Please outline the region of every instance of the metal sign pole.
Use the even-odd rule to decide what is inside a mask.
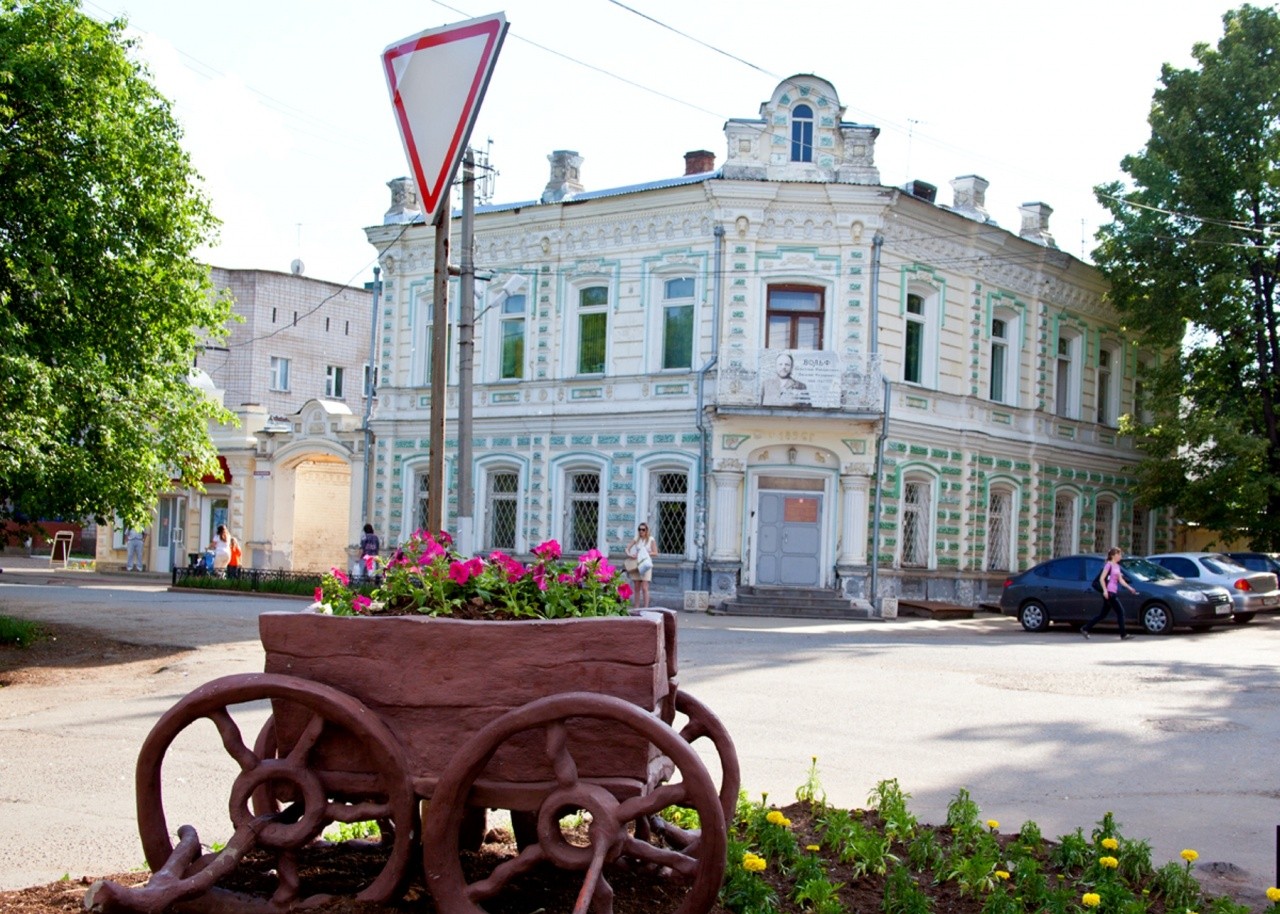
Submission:
[[[449,193],[446,187],[435,225],[434,279],[433,286],[433,317],[431,351],[430,449],[429,454],[427,513],[424,524],[429,531],[437,532],[445,530],[444,479],[444,459],[446,424],[448,328],[449,234],[451,227]]]

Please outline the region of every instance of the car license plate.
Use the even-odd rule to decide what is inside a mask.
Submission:
[[[1215,609],[1215,615],[1229,615],[1231,612],[1231,604],[1218,604]]]
[[[1269,596],[1263,598],[1263,606],[1272,606],[1277,604],[1277,602],[1280,602],[1280,597]]]

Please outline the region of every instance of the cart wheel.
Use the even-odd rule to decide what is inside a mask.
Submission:
[[[687,722],[680,730],[681,737],[691,744],[704,737],[710,740],[719,758],[721,770],[721,782],[719,796],[726,823],[733,823],[741,784],[739,762],[735,747],[727,729],[717,716],[704,704],[686,692],[678,691],[676,698],[676,712],[687,716]]]
[[[725,821],[720,799],[705,767],[689,743],[659,718],[622,699],[594,693],[568,693],[542,698],[506,713],[476,733],[450,760],[433,792],[424,827],[424,859],[427,882],[440,914],[482,914],[481,902],[494,896],[531,867],[547,861],[563,869],[584,873],[574,914],[608,914],[612,909],[613,890],[605,876],[605,865],[659,867],[684,883],[684,894],[674,893],[673,914],[705,914],[715,902],[724,874],[727,850]],[[514,735],[531,730],[544,730],[546,757],[555,771],[555,783],[541,800],[537,814],[538,840],[475,881],[467,881],[459,854],[458,833],[470,791],[496,751]],[[670,763],[681,779],[621,800],[601,783],[579,778],[577,764],[570,750],[570,729],[566,724],[573,719],[603,719],[619,722],[649,741]],[[655,836],[649,841],[641,839],[652,817],[673,804],[695,809],[702,824],[699,840],[684,847],[668,847]],[[566,810],[582,810],[590,815],[586,846],[568,842],[558,824]],[[661,910],[655,894],[649,909]]]
[[[164,756],[177,736],[194,723],[207,718],[217,729],[223,748],[240,768],[230,792],[229,811],[236,835],[221,852],[206,854],[190,866],[187,879],[215,864],[223,853],[237,857],[256,847],[274,855],[278,886],[268,907],[314,904],[324,900],[323,896],[303,896],[301,890],[297,854],[332,822],[391,821],[394,829],[386,862],[373,880],[354,895],[358,901],[383,902],[391,898],[403,881],[415,834],[416,799],[399,743],[380,718],[354,698],[331,687],[292,676],[273,674],[242,674],[215,679],[185,696],[159,719],[140,749],[136,772],[137,809],[140,834],[148,866],[157,873],[174,852],[162,799],[161,772]],[[297,742],[283,758],[277,757],[274,719],[267,722],[251,750],[244,742],[230,707],[265,700],[284,702],[305,715]],[[339,736],[364,751],[354,770],[333,771],[315,768],[322,735],[327,741]],[[231,868],[225,860],[218,869]]]

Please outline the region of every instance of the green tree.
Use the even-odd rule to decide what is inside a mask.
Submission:
[[[82,14],[75,0],[0,0],[0,517],[111,516],[139,522],[174,477],[191,484],[216,463],[207,420],[227,420],[230,415],[186,382],[199,344],[223,335],[231,305],[213,292],[208,269],[191,256],[196,247],[214,237],[217,224],[181,143],[181,130],[144,68],[131,58],[122,20],[102,24]]]
[[[1111,298],[1143,345],[1163,354],[1142,379],[1145,398],[1131,424],[1143,441],[1139,496],[1151,506],[1176,506],[1180,516],[1228,536],[1245,535],[1255,547],[1280,550],[1280,341],[1275,300],[1280,234],[1280,19],[1275,10],[1246,5],[1224,14],[1224,33],[1216,48],[1197,43],[1193,51],[1198,67],[1180,70],[1165,64],[1149,117],[1151,136],[1143,151],[1122,160],[1133,187],[1116,182],[1095,189],[1114,220],[1100,230],[1094,259],[1111,284]]]

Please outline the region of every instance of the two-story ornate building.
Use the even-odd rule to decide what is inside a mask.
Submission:
[[[473,437],[476,549],[525,553],[542,539],[557,538],[567,550],[602,549],[619,558],[639,522],[648,521],[660,545],[653,592],[665,603],[708,592],[713,605],[750,586],[828,590],[865,606],[874,575],[881,595],[974,603],[997,592],[1006,572],[1055,554],[1120,546],[1142,553],[1166,541],[1168,521],[1134,504],[1127,469],[1135,459],[1132,442],[1117,433],[1118,417],[1133,409],[1141,359],[1104,300],[1105,284],[1092,268],[1057,248],[1048,232],[1049,206],[1025,204],[1018,231],[1001,228],[984,210],[985,180],[973,175],[953,180],[954,202],[940,204],[931,185],[883,186],[875,162],[876,127],[846,122],[834,86],[814,75],[798,75],[782,82],[755,118],[727,122],[727,156],[718,170],[711,152],[689,153],[681,177],[601,191],[585,191],[576,152],[553,152],[549,185],[540,200],[481,207],[475,219],[475,266],[492,280],[478,285]],[[374,524],[394,542],[422,524],[428,460],[434,230],[420,221],[411,182],[400,179],[384,224],[366,230],[378,250],[386,281],[377,349],[382,382],[374,429]],[[456,364],[451,364],[447,408],[451,424],[457,408]],[[456,475],[455,425],[449,424],[446,473]]]

